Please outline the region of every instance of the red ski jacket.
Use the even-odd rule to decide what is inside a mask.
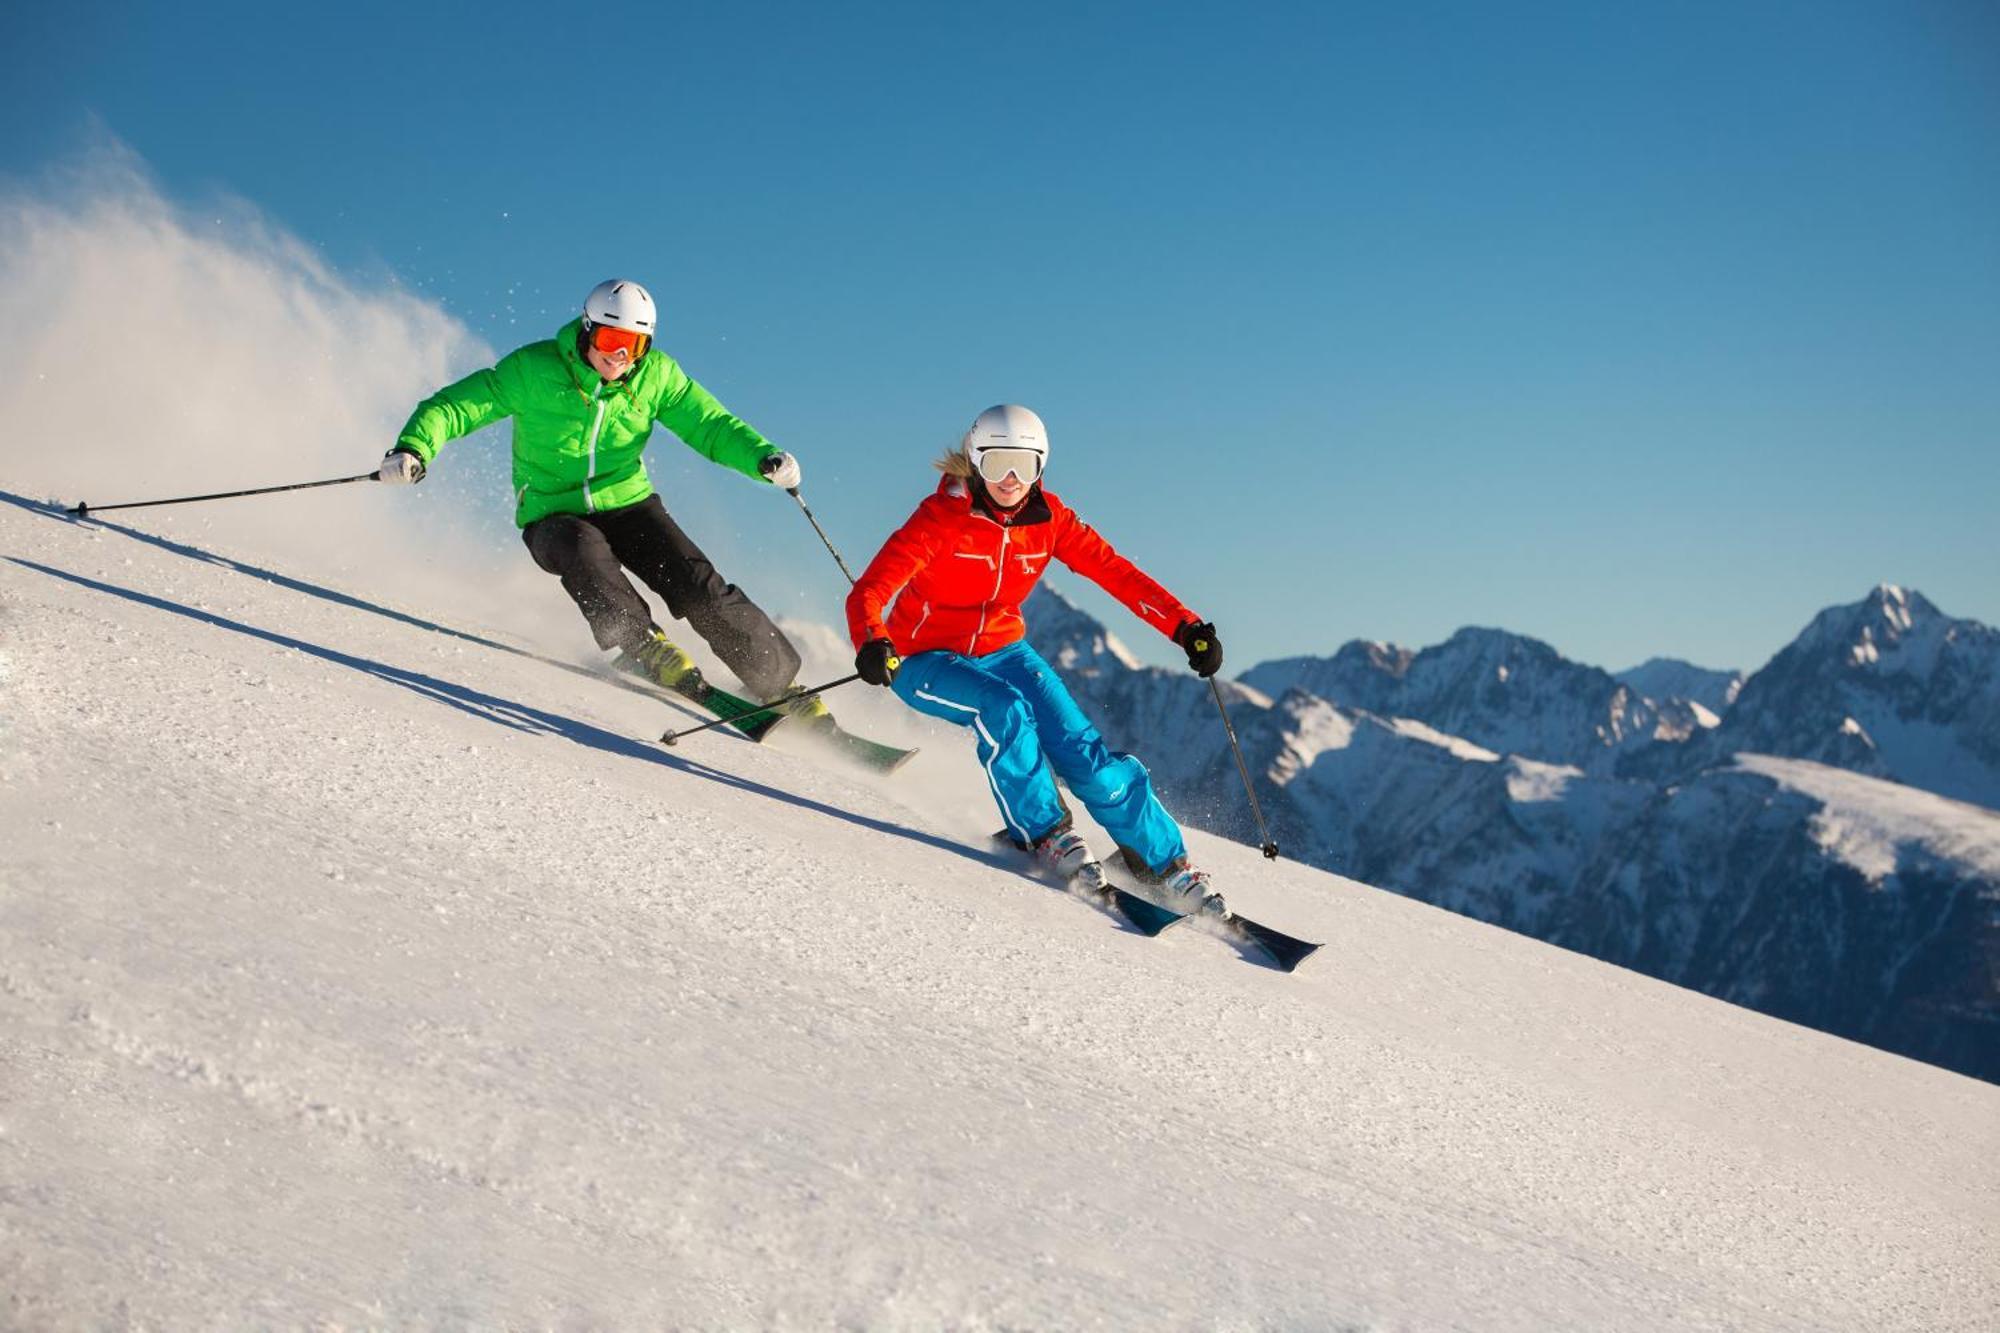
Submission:
[[[904,657],[939,648],[978,657],[1021,639],[1026,631],[1020,608],[1052,557],[1105,589],[1147,623],[1169,637],[1196,615],[1111,546],[1056,496],[1037,485],[1013,513],[997,512],[980,501],[966,480],[948,476],[878,551],[845,602],[851,636],[857,648],[874,638],[887,638]]]

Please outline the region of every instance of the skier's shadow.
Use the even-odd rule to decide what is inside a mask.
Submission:
[[[148,594],[10,555],[8,562],[94,591],[245,636],[393,683],[434,701],[523,733],[552,735],[611,754],[654,764],[879,832],[952,853],[987,866],[999,863],[948,839],[850,811],[669,754],[654,746],[582,721],[431,676],[340,651]],[[334,593],[333,600],[345,602],[352,600]]]
[[[91,514],[77,516],[58,506],[0,490],[0,500],[32,513],[66,523],[87,524],[203,564],[210,565],[341,606],[358,610],[485,648],[532,660],[601,684],[607,684],[662,703],[695,719],[708,720],[700,711],[679,701],[667,700],[635,682],[597,672],[579,664],[541,655],[526,649],[431,621],[331,588],[237,560]]]

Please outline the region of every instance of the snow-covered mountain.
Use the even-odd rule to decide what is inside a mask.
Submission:
[[[1140,668],[1141,660],[1093,617],[1060,597],[1037,602],[1040,641],[1050,647],[1049,659],[1067,678],[1121,673]]]
[[[1488,749],[1600,772],[1612,772],[1623,755],[1656,742],[1683,742],[1703,726],[1698,714],[1669,700],[1658,703],[1600,669],[1570,661],[1544,642],[1495,629],[1465,628],[1444,643],[1420,651],[1365,641],[1350,642],[1328,658],[1301,657],[1258,664],[1243,674],[1243,682],[1273,697],[1295,688],[1346,707],[1415,720]]]
[[[1741,671],[1705,668],[1676,658],[1655,657],[1636,667],[1615,674],[1615,678],[1642,696],[1656,701],[1681,700],[1698,705],[1717,720],[1732,707],[1746,679]]]
[[[2000,809],[2000,632],[1976,621],[1948,617],[1920,594],[1885,583],[1858,603],[1830,608],[1816,617],[1801,635],[1748,680],[1722,723],[1688,758],[1702,766],[1743,751],[1810,759]]]
[[[1543,645],[1490,631],[1467,631],[1424,653],[1351,643],[1332,658],[1255,666],[1227,695],[1273,833],[1287,855],[1710,994],[1995,1080],[2000,1071],[2000,816],[1889,782],[1855,778],[1818,764],[1722,753],[1703,767],[1682,735],[1624,748],[1625,764],[1604,763],[1618,734],[1603,719],[1649,715],[1656,728],[1668,713],[1596,670],[1564,662]],[[1099,671],[1072,681],[1086,708],[1117,742],[1141,751],[1174,807],[1199,826],[1251,843],[1257,835],[1208,691],[1183,671]],[[1028,606],[1030,634],[1049,653],[1098,631],[1046,586]],[[1512,752],[1440,726],[1448,716],[1486,735],[1522,737],[1540,753]],[[1298,686],[1267,692],[1297,679],[1376,704],[1376,709],[1336,703]],[[1534,698],[1558,725],[1536,729],[1517,700]],[[1872,828],[1862,864],[1840,830]],[[1647,755],[1672,755],[1667,777],[1642,776]],[[1566,745],[1592,764],[1547,762]],[[1422,719],[1380,710],[1416,704]]]

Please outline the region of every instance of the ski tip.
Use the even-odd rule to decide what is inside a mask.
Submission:
[[[1319,943],[1299,939],[1241,916],[1231,916],[1230,924],[1240,941],[1249,946],[1253,957],[1290,974],[1323,946]]]
[[[1322,947],[1320,943],[1311,943],[1293,952],[1283,955],[1272,953],[1272,960],[1278,968],[1288,974],[1295,972],[1298,967]]]

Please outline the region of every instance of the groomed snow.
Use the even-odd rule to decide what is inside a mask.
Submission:
[[[333,587],[254,548],[220,564],[179,518],[82,525],[0,499],[0,1323],[11,1327],[218,1326],[1883,1328],[1990,1329],[2000,1323],[2000,1089],[1755,1015],[1359,885],[1200,836],[1193,846],[1242,909],[1330,944],[1295,977],[1260,969],[1191,931],[1150,942],[996,862],[983,845],[993,821],[963,734],[939,735],[903,778],[872,784],[802,754],[709,734],[667,751],[647,739],[686,714],[576,671],[583,631],[550,579],[533,640],[474,622],[454,603],[390,606],[379,584]],[[880,695],[835,698],[871,726],[900,726]]]

